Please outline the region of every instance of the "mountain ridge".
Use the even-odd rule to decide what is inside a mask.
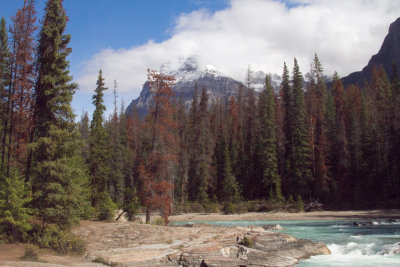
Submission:
[[[388,75],[390,76],[392,72],[393,64],[400,68],[400,17],[396,20],[390,24],[389,28],[388,33],[385,38],[378,53],[372,56],[369,61],[367,65],[360,71],[354,72],[343,78],[342,79],[344,86],[347,86],[352,84],[356,84],[362,87],[366,79],[368,82],[373,66],[381,64],[385,70]]]
[[[207,64],[201,67],[196,58],[192,56],[176,62],[167,62],[161,66],[159,72],[170,75],[175,77],[175,85],[171,88],[174,93],[177,100],[181,98],[188,111],[192,101],[196,85],[199,91],[204,87],[209,95],[209,103],[217,102],[217,98],[228,99],[233,96],[236,97],[240,88],[248,88],[241,82],[236,80],[221,72],[211,65]],[[152,94],[148,83],[145,82],[139,97],[133,100],[126,109],[126,114],[131,115],[135,106],[140,117],[143,117],[147,114],[152,103]],[[251,72],[251,86],[257,93],[263,89],[265,81],[265,73],[261,71]],[[281,77],[276,74],[268,74],[271,76],[273,85],[275,90],[279,90],[280,81]]]

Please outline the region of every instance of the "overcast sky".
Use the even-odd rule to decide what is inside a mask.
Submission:
[[[81,88],[73,102],[75,111],[80,115],[83,110],[92,111],[91,96],[95,87],[98,71],[102,69],[107,84],[111,89],[115,78],[118,83],[118,93],[126,105],[139,95],[148,68],[157,69],[165,62],[197,55],[201,66],[211,64],[224,73],[240,81],[244,80],[246,70],[249,64],[253,70],[281,74],[284,61],[291,69],[294,56],[298,59],[303,74],[308,72],[314,53],[318,54],[327,75],[332,75],[335,69],[342,77],[365,66],[372,55],[377,53],[388,31],[389,26],[400,14],[400,0],[308,0],[288,1],[266,0],[148,0],[144,1],[138,0],[64,0],[64,6],[70,19],[68,30],[72,35],[71,71]],[[107,108],[111,110],[111,97],[107,96]],[[42,10],[45,0],[38,0],[38,5]]]

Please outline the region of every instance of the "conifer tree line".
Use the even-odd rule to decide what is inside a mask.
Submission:
[[[71,50],[68,46],[71,36],[64,32],[68,18],[60,0],[48,0],[42,24],[37,27],[34,0],[25,0],[23,7],[13,16],[9,32],[4,18],[0,22],[0,146],[1,151],[0,178],[0,236],[9,241],[34,239],[42,245],[46,233],[67,231],[81,219],[107,220],[124,214],[131,220],[141,206],[149,223],[151,211],[160,210],[167,224],[170,213],[188,203],[197,203],[204,208],[216,203],[240,203],[251,200],[266,200],[276,203],[317,200],[332,208],[398,207],[400,198],[400,87],[396,65],[389,76],[380,65],[373,68],[370,79],[361,87],[354,85],[345,88],[336,72],[332,84],[327,84],[321,63],[316,54],[311,69],[305,81],[295,58],[292,70],[284,63],[280,91],[274,91],[270,77],[266,75],[264,88],[260,93],[253,90],[250,70],[246,86],[242,86],[235,97],[210,101],[207,89],[196,86],[189,111],[183,101],[172,93],[175,78],[149,69],[147,82],[151,89],[153,99],[149,114],[142,119],[134,109],[132,114],[125,114],[124,106],[117,106],[117,82],[114,82],[114,108],[109,118],[105,118],[104,94],[108,91],[101,69],[93,86],[94,91],[92,100],[95,110],[90,118],[86,112],[77,123],[71,107],[71,100],[77,87],[69,73],[67,57]]]

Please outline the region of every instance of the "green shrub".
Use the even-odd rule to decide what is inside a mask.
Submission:
[[[255,203],[250,201],[248,201],[246,207],[247,205],[247,212],[253,212],[257,211],[257,207]]]
[[[123,207],[123,209],[126,213],[126,217],[128,221],[133,221],[135,220],[135,216],[137,213],[140,206],[140,202],[137,196],[136,190],[134,189],[128,188],[125,193]]]
[[[23,261],[37,261],[39,260],[37,252],[36,253],[35,248],[32,244],[28,244],[25,248],[25,252],[23,256],[20,259]]]
[[[107,192],[103,192],[100,197],[100,200],[96,208],[97,212],[98,212],[97,217],[100,220],[109,220],[113,219],[114,215],[114,212],[117,208],[116,204],[114,203],[110,197]]]
[[[304,204],[302,199],[300,195],[298,195],[297,198],[296,205],[299,212],[303,212],[304,210]]]
[[[202,206],[200,203],[196,202],[189,202],[188,204],[188,208],[186,212],[200,213],[204,212],[203,204]]]
[[[160,217],[162,218],[157,218],[153,221],[152,222],[151,224],[154,225],[165,226],[165,222],[164,218]]]
[[[235,204],[234,207],[234,212],[240,214],[247,212],[247,210],[248,210],[246,205],[244,204],[246,203],[237,203],[239,204]]]
[[[204,212],[209,213],[213,213],[218,212],[218,204],[216,202],[206,201],[203,205]]]
[[[236,208],[234,204],[230,202],[225,202],[223,208],[223,209],[224,214],[232,214],[234,213]]]
[[[246,236],[244,236],[243,240],[239,242],[239,244],[250,248],[254,247],[254,241]]]
[[[83,240],[67,231],[61,230],[55,225],[48,225],[45,229],[41,234],[35,234],[35,239],[38,244],[40,248],[47,248],[52,250],[60,254],[64,254],[72,252],[73,253],[82,254],[85,250],[85,246]]]
[[[9,175],[0,174],[0,234],[1,240],[8,242],[25,241],[29,238],[28,233],[32,228],[29,222],[32,210],[26,206],[31,200],[31,193],[29,187],[25,182],[25,178],[19,174],[19,169],[12,167]]]

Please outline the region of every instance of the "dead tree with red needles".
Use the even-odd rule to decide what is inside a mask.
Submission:
[[[177,162],[177,139],[176,135],[177,127],[177,123],[174,118],[174,109],[172,104],[173,98],[173,94],[171,87],[174,83],[174,77],[162,74],[148,70],[148,81],[153,98],[153,102],[150,113],[146,120],[145,127],[148,132],[149,142],[150,145],[146,162],[142,161],[139,166],[138,171],[141,182],[142,183],[140,193],[143,203],[146,208],[146,223],[150,223],[150,213],[152,209],[161,209],[165,220],[166,225],[168,222],[168,218],[171,212],[171,205],[173,198],[173,186],[175,178]]]

